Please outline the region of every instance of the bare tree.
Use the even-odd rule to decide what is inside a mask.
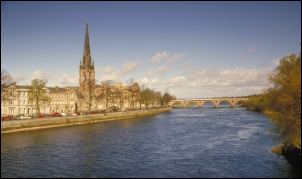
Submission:
[[[172,100],[176,99],[176,97],[171,95],[170,95],[168,91],[167,90],[163,96],[162,97],[164,107],[165,106]]]
[[[157,91],[156,94],[156,100],[157,106],[158,108],[161,104],[161,101],[162,95],[160,91]]]
[[[101,82],[102,92],[98,97],[99,100],[105,100],[105,105],[107,109],[110,101],[111,103],[112,101],[112,90],[114,82],[115,81],[108,80],[107,81],[103,81]]]
[[[50,101],[50,97],[48,97],[46,93],[47,93],[46,84],[47,83],[46,80],[33,79],[32,82],[31,86],[29,90],[29,101],[32,102],[36,110],[36,114],[39,114],[41,106],[46,104],[46,103]]]
[[[118,100],[119,104],[119,108],[122,109],[125,101],[125,97],[123,92],[122,89],[116,89],[115,91],[115,95]]]
[[[8,99],[8,87],[13,84],[13,80],[11,76],[6,70],[2,69],[1,70],[1,102],[2,102]]]
[[[145,90],[145,86],[143,83],[140,88],[139,98],[140,108],[141,110],[141,105],[143,104],[145,99],[145,95],[144,90]]]
[[[134,106],[134,102],[138,102],[139,101],[139,97],[140,93],[139,95],[140,89],[139,85],[136,81],[135,83],[135,79],[131,78],[130,78],[128,82],[126,83],[128,83],[128,87],[130,92],[130,98],[131,100],[130,105],[133,110]]]

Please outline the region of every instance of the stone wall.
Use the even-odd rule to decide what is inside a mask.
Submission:
[[[172,109],[169,107],[166,108],[152,109],[122,112],[118,112],[102,114],[97,114],[77,116],[58,117],[50,118],[42,118],[25,120],[3,121],[1,123],[1,133],[6,133],[24,131],[41,129],[73,125],[76,125],[97,122],[103,122],[113,120],[133,118],[141,117],[158,114],[158,113],[170,111]]]

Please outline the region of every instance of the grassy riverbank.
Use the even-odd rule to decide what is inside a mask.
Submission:
[[[39,118],[35,119],[23,120],[5,121],[1,122],[1,133],[8,133],[26,131],[43,129],[50,128],[67,126],[87,124],[88,123],[103,122],[122,119],[137,118],[153,115],[160,113],[167,112],[171,110],[170,106],[165,108],[162,108],[142,110],[122,112],[118,112],[102,114],[97,114],[77,116],[62,117],[48,118]]]

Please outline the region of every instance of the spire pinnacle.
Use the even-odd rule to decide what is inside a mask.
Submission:
[[[91,60],[90,49],[89,38],[88,29],[88,25],[86,22],[86,27],[85,38],[84,47],[83,60],[83,64],[86,65],[91,66]]]

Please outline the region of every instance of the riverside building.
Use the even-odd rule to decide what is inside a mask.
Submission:
[[[121,109],[130,108],[138,108],[138,100],[137,94],[133,94],[133,91],[127,86],[120,83],[113,84],[109,87],[103,84],[96,84],[94,63],[91,58],[89,38],[88,29],[88,25],[86,24],[83,58],[80,62],[79,71],[79,87],[46,87],[47,94],[51,99],[47,104],[40,106],[40,113],[49,113],[58,112],[70,113],[76,111],[80,112],[85,111],[103,110],[111,106],[116,106]],[[33,103],[28,100],[28,93],[31,86],[25,85],[18,85],[14,83],[8,87],[8,99],[4,101],[1,101],[1,116],[6,115],[17,115],[22,114],[26,116],[30,116],[36,113]]]

